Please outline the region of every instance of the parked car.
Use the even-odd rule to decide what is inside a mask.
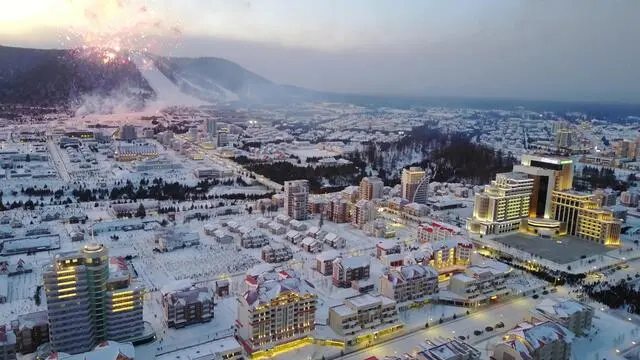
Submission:
[[[482,334],[484,332],[480,330],[475,330],[474,333],[474,335],[478,336]]]
[[[539,295],[537,294],[535,294],[531,297],[534,299],[538,299],[539,297]]]
[[[488,326],[484,329],[488,332],[490,332],[494,330],[494,328],[490,326]]]
[[[502,321],[498,322],[495,326],[495,328],[504,328],[505,326],[503,322]]]

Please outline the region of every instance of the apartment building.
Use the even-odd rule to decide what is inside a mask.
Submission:
[[[532,321],[540,321],[549,320],[557,323],[565,327],[575,334],[580,335],[584,334],[591,329],[594,310],[593,308],[585,304],[572,299],[564,298],[546,298],[539,303],[532,311]]]
[[[387,274],[380,276],[380,293],[386,297],[393,299],[399,303],[411,300],[421,299],[427,296],[438,292],[438,272],[431,267],[414,264],[403,266],[397,270],[392,270]]]
[[[362,229],[367,222],[372,221],[376,218],[376,214],[377,210],[375,205],[373,202],[366,200],[358,200],[353,208],[351,219],[351,223],[356,227]]]
[[[323,241],[324,243],[332,248],[336,249],[340,249],[345,247],[346,245],[346,240],[338,235],[334,233],[328,233],[324,236]]]
[[[292,181],[284,181],[284,211],[286,215],[296,220],[304,220],[308,218],[307,207],[309,192],[309,185],[307,180],[296,180]]]
[[[337,250],[328,250],[321,253],[316,256],[316,270],[323,275],[327,276],[332,275],[333,269],[333,261],[341,256]]]
[[[484,304],[490,300],[495,300],[503,296],[508,295],[509,290],[506,286],[506,280],[510,275],[512,270],[508,265],[495,261],[486,261],[480,264],[473,265],[467,268],[464,273],[456,274],[450,278],[450,286],[449,290],[468,302],[468,303]]]
[[[384,184],[380,178],[374,177],[364,177],[361,181],[359,187],[359,199],[364,200],[370,201],[374,199],[378,199],[383,197]]]
[[[401,195],[403,199],[420,204],[426,204],[427,200],[429,179],[426,175],[426,171],[419,167],[411,167],[407,169],[403,169],[401,176]]]
[[[293,253],[291,248],[285,245],[276,243],[270,245],[264,246],[261,251],[261,257],[265,262],[270,263],[276,263],[283,262],[293,259]]]
[[[394,254],[400,254],[402,250],[399,242],[395,240],[384,240],[376,243],[376,259],[380,259],[384,256]]]
[[[38,346],[49,341],[49,328],[48,315],[47,311],[40,311],[31,313],[19,315],[17,320],[11,322],[11,327],[16,336],[17,351],[23,354],[35,352]]]
[[[48,312],[50,341],[54,350],[74,354],[88,351],[101,341],[109,339],[119,341],[125,340],[141,335],[143,331],[142,308],[142,288],[131,286],[129,272],[122,257],[109,260],[108,251],[104,246],[96,244],[87,244],[78,252],[59,253],[55,257],[53,263],[45,268],[43,275]]]
[[[343,257],[338,258],[333,261],[332,278],[332,282],[334,286],[344,288],[351,287],[353,281],[369,279],[370,273],[370,259],[366,256],[354,256],[356,257],[342,258]]]
[[[345,299],[343,304],[331,307],[329,310],[328,324],[331,329],[341,336],[347,337],[347,343],[351,343],[355,336],[367,332],[384,329],[398,322],[398,313],[395,301],[383,296],[375,296],[367,294],[357,296]]]
[[[620,198],[620,204],[627,207],[638,207],[640,200],[640,194],[634,191],[625,191],[621,193]]]
[[[571,347],[575,336],[570,330],[559,324],[549,321],[543,322],[525,322],[521,323],[511,330],[503,337],[503,341],[495,345],[493,349],[494,354],[493,357],[497,360],[571,360]]]
[[[454,235],[461,234],[461,229],[455,226],[449,224],[437,222],[431,222],[431,224],[421,224],[418,226],[417,235],[418,241],[422,243],[444,240]]]
[[[163,291],[162,301],[166,326],[170,328],[181,328],[192,324],[208,322],[212,320],[214,316],[214,300],[212,291],[208,287],[193,286],[189,285],[176,288],[166,292]]]
[[[339,198],[332,198],[328,203],[325,209],[327,219],[333,222],[338,223],[345,223],[349,222],[349,205],[350,203],[346,200]]]
[[[479,350],[463,341],[457,339],[445,338],[437,338],[433,339],[428,339],[424,342],[416,347],[415,351],[417,360],[480,360],[482,354]]]
[[[0,359],[5,360],[16,360],[17,356],[16,335],[4,324],[0,326]]]
[[[309,291],[298,278],[288,278],[283,280],[270,280],[260,283],[255,289],[247,291],[243,296],[238,297],[237,302],[238,307],[236,324],[238,338],[248,352],[252,353],[265,348],[306,337],[315,330],[315,316],[317,296]]]

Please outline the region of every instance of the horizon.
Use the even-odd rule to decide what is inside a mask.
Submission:
[[[14,3],[0,6],[0,43],[27,48],[71,48],[96,44],[104,47],[143,49],[162,56],[189,57],[214,57],[229,60],[276,83],[292,85],[324,92],[381,96],[441,97],[637,104],[640,98],[640,73],[632,61],[640,56],[638,47],[631,46],[634,34],[640,33],[640,25],[632,17],[640,11],[640,3],[629,1],[603,4],[597,1],[578,1],[534,3],[523,0],[496,0],[480,4],[466,0],[448,4],[432,1],[410,1],[406,7],[397,7],[390,1],[319,2],[309,1],[293,4],[280,0],[245,2],[187,0],[177,7],[164,0],[87,0],[67,1],[63,5],[53,0],[32,0],[28,4]]]

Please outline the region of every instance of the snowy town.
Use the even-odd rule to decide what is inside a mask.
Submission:
[[[524,120],[543,116],[522,111],[500,114],[508,118],[490,131],[481,120],[465,120],[472,110],[428,110],[421,113],[386,109],[360,119],[356,108],[327,103],[312,130],[300,131],[305,119],[265,112],[175,107],[150,115],[62,117],[34,132],[32,125],[5,125],[0,132],[1,191],[0,218],[0,359],[160,359],[164,360],[265,359],[586,359],[637,359],[640,339],[638,309],[632,299],[621,303],[620,290],[635,297],[640,276],[640,192],[634,191],[637,139],[618,139],[631,130],[623,126],[584,120]],[[480,171],[488,181],[445,181],[446,164],[423,161],[424,151],[414,140],[428,130],[451,135],[453,126],[476,146],[509,159],[498,167]],[[343,115],[331,121],[336,110]]]

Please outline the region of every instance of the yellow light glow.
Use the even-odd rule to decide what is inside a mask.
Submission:
[[[64,286],[69,285],[76,284],[76,281],[66,281],[68,282],[63,282],[56,284],[59,286]]]
[[[58,299],[63,299],[73,297],[77,295],[76,293],[71,293],[69,294],[58,296]]]
[[[113,309],[114,314],[116,312],[129,311],[134,309],[134,307],[133,306],[129,306],[127,307],[120,308],[116,309]]]
[[[57,278],[58,281],[71,279],[75,279],[75,275],[68,275],[66,276],[61,276]]]
[[[76,287],[69,287],[71,288],[59,289],[58,292],[60,293],[74,291],[76,290]]]

